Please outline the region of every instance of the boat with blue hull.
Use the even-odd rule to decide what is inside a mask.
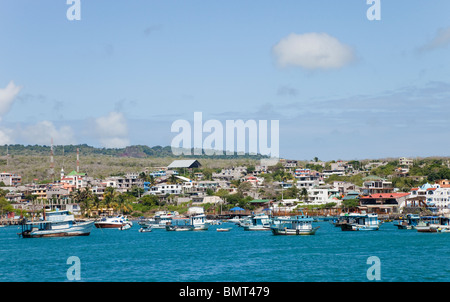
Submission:
[[[415,227],[418,232],[425,233],[445,233],[450,232],[450,219],[449,217],[441,216],[423,216],[425,217],[421,217],[421,220],[417,226]]]
[[[296,215],[298,216],[274,218],[271,226],[271,230],[274,235],[314,235],[320,227],[313,227],[312,224],[315,220],[313,218],[302,214],[303,215]]]
[[[378,215],[373,213],[368,214],[363,212],[364,213],[351,213],[347,215],[347,222],[341,224],[340,226],[342,231],[375,231],[379,229],[380,223],[378,219]]]

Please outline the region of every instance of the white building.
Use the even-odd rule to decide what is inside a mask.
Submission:
[[[323,181],[322,176],[319,172],[310,170],[311,169],[296,169],[294,173],[294,176],[297,180],[296,186],[301,189],[302,188],[311,188],[311,187],[320,185]]]
[[[338,200],[339,192],[337,189],[333,188],[330,186],[317,186],[319,187],[315,187],[308,189],[308,204],[315,205],[325,205],[325,204],[334,202],[338,205],[342,204],[339,198]]]
[[[413,160],[411,159],[409,159],[405,157],[401,157],[400,159],[399,157],[399,165],[402,166],[412,166],[413,164]]]
[[[151,187],[149,192],[150,194],[159,195],[173,194],[177,195],[182,193],[183,188],[181,184],[159,184],[152,187]]]
[[[12,173],[2,172],[4,173],[0,173],[0,182],[2,182],[7,186],[13,186],[20,185],[22,180],[21,176]]]

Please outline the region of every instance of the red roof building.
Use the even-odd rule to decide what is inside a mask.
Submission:
[[[385,213],[397,213],[400,206],[404,203],[406,199],[411,193],[377,193],[366,196],[360,197],[360,208],[365,208],[368,212]]]

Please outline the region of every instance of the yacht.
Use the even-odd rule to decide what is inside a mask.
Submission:
[[[21,225],[21,233],[18,234],[24,238],[51,237],[81,236],[87,236],[89,235],[94,224],[94,221],[76,221],[73,214],[70,214],[68,210],[58,211],[44,212],[41,220],[28,222],[24,220]]]
[[[130,227],[134,224],[132,222],[128,220],[129,219],[121,215],[113,217],[105,217],[95,222],[95,227],[98,228],[114,228],[122,230],[132,228]]]

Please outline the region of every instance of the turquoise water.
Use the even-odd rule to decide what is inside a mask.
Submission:
[[[73,255],[80,259],[80,281],[91,282],[217,282],[303,282],[327,282],[368,281],[367,272],[371,265],[366,263],[369,257],[375,256],[380,259],[380,279],[385,282],[440,281],[450,281],[450,233],[433,234],[419,233],[413,230],[399,230],[391,223],[384,223],[377,232],[344,232],[327,222],[317,222],[320,227],[315,236],[275,236],[270,232],[246,231],[232,224],[225,223],[220,226],[211,226],[208,231],[188,232],[169,232],[157,229],[147,233],[139,233],[137,223],[127,231],[93,229],[90,236],[85,237],[24,239],[17,236],[17,226],[0,228],[0,281],[29,282],[68,282],[66,273],[71,266],[66,260]],[[231,232],[216,232],[216,227],[232,227]]]

